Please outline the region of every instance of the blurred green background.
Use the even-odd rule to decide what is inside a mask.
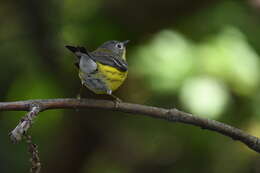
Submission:
[[[84,45],[91,51],[106,40],[131,40],[127,52],[129,66],[129,75],[127,81],[115,94],[123,100],[129,102],[180,109],[204,117],[221,121],[240,128],[256,136],[260,136],[260,19],[260,0],[163,0],[159,1],[141,0],[94,0],[88,1],[74,0],[54,1],[50,0],[38,1],[29,0],[23,1],[0,1],[0,70],[0,101],[7,101],[45,98],[76,97],[80,87],[77,71],[73,64],[73,55],[63,47],[67,44]],[[260,156],[242,144],[224,136],[195,127],[177,123],[172,123],[139,115],[135,116],[118,112],[86,109],[88,110],[64,110],[48,111],[41,113],[30,131],[34,142],[38,144],[43,167],[42,173],[58,172],[67,173],[155,173],[159,172],[168,173],[176,172],[181,173],[197,172],[204,173],[260,173]],[[30,164],[25,142],[15,145],[10,143],[8,132],[15,127],[24,112],[0,112],[0,173],[28,172]],[[92,94],[86,88],[82,96],[90,98],[105,98]]]

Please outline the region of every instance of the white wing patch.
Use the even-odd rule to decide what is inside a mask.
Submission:
[[[79,66],[81,71],[88,74],[93,72],[96,71],[97,67],[97,65],[95,61],[88,57],[88,55],[84,54],[83,54],[80,59]]]

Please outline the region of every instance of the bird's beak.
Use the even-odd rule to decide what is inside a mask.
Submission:
[[[131,40],[126,40],[122,42],[124,45],[125,47],[129,42]]]

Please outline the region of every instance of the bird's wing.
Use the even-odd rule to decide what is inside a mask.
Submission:
[[[66,46],[66,48],[67,48],[74,53],[79,59],[77,59],[75,63],[76,66],[79,67],[79,60],[82,57],[87,57],[93,60],[102,64],[111,66],[116,68],[121,71],[127,71],[128,69],[128,65],[126,61],[120,58],[117,58],[113,56],[111,56],[111,54],[107,52],[95,52],[95,51],[90,53],[83,47]]]
[[[101,63],[102,64],[111,66],[116,68],[121,71],[127,71],[128,69],[128,65],[126,61],[120,58],[117,58],[106,53],[101,53],[103,54],[93,52],[93,53],[89,54],[91,55],[90,58],[97,62]]]

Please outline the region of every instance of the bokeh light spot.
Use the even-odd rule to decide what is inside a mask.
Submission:
[[[180,97],[180,99],[184,106],[188,108],[191,112],[197,115],[209,118],[217,118],[224,111],[229,99],[229,95],[227,89],[222,84],[211,78],[207,77],[197,77],[186,81],[183,86],[181,90]]]

